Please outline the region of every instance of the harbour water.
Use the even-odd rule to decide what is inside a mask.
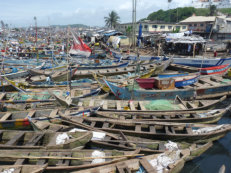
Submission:
[[[230,173],[231,171],[231,133],[230,131],[225,137],[220,139],[221,140],[216,141],[212,147],[199,157],[191,161],[186,163],[183,170],[182,169],[181,173],[218,173],[221,166],[225,164],[226,169],[226,173]],[[231,112],[229,112],[217,123],[220,124],[230,124],[231,122]],[[223,107],[231,103],[231,99],[229,99],[223,104],[225,105],[220,105],[220,107]]]

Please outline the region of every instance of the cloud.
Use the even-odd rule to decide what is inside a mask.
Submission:
[[[118,8],[120,10],[131,10],[132,6],[132,2],[131,1],[127,1],[127,2],[121,4]]]
[[[81,0],[48,0],[50,1],[41,0],[38,2],[27,0],[12,0],[9,2],[5,0],[0,7],[1,15],[0,20],[4,20],[5,23],[10,23],[13,25],[21,26],[24,25],[28,26],[34,22],[32,17],[37,16],[38,20],[38,25],[48,25],[48,16],[50,19],[50,24],[71,24],[80,23],[93,26],[104,26],[104,17],[107,16],[110,11],[115,10],[119,14],[122,23],[125,22],[131,22],[132,18],[132,0],[92,0],[83,1]],[[185,6],[190,4],[191,0],[173,0],[171,4],[168,4],[167,0],[137,0],[137,20],[147,17],[151,13],[160,9],[166,10],[168,7],[173,8],[181,6]]]

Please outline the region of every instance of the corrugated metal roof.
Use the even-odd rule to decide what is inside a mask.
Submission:
[[[192,16],[180,22],[181,23],[187,23],[202,22],[214,22],[216,17],[217,16]],[[220,15],[219,17],[221,17]]]

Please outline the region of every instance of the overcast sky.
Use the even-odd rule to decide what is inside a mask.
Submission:
[[[132,0],[1,0],[0,11],[0,20],[2,20],[6,23],[10,24],[10,26],[29,26],[34,24],[33,17],[36,16],[38,20],[38,26],[61,24],[84,24],[92,26],[104,26],[104,16],[107,16],[110,11],[115,10],[119,15],[121,19],[121,22],[130,22],[132,14]],[[137,0],[137,19],[145,18],[149,14],[154,11],[161,9],[165,10],[168,9],[168,0]],[[188,6],[192,0],[173,0],[169,8]]]

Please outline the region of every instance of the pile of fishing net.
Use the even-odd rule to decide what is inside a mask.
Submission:
[[[153,100],[155,101],[151,101],[146,104],[145,103],[145,108],[148,110],[180,110],[180,106],[174,103],[174,101],[168,100]]]

